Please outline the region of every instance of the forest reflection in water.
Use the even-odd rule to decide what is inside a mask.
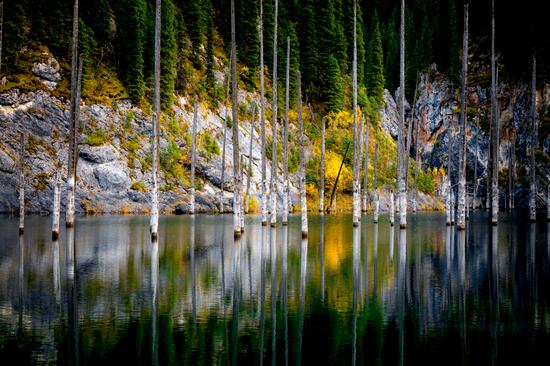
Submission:
[[[474,213],[465,233],[445,226],[445,217],[436,213],[410,214],[408,230],[392,229],[386,219],[374,225],[370,216],[364,217],[360,228],[352,228],[350,216],[310,216],[310,237],[302,240],[299,216],[290,216],[289,226],[262,227],[258,217],[250,216],[242,239],[234,241],[230,216],[165,217],[161,220],[159,241],[151,244],[147,217],[90,217],[78,219],[76,227],[62,232],[60,241],[50,241],[49,218],[29,217],[25,236],[18,237],[16,218],[0,217],[0,359],[26,363],[91,364],[122,362],[126,364],[401,364],[414,362],[457,364],[513,363],[534,361],[550,340],[550,228],[548,223],[529,224],[513,214],[503,215],[498,227],[490,227],[486,213]]]

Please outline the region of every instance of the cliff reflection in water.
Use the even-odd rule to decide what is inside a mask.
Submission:
[[[350,216],[310,216],[310,238],[302,240],[298,217],[290,217],[289,227],[263,228],[258,218],[251,216],[242,239],[234,242],[230,216],[169,217],[161,221],[159,242],[151,244],[146,217],[100,217],[79,219],[75,228],[62,232],[60,241],[51,242],[48,218],[29,218],[25,237],[17,237],[17,219],[0,218],[0,359],[26,363],[96,364],[121,362],[125,364],[360,364],[379,363],[402,364],[415,362],[457,364],[513,363],[533,361],[550,341],[550,225],[518,222],[518,217],[506,216],[498,227],[489,227],[484,213],[474,214],[465,233],[444,225],[444,217],[437,214],[411,214],[407,231],[391,228],[385,219],[378,224],[364,218],[361,228],[352,228]]]

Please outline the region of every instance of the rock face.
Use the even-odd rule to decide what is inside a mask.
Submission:
[[[57,84],[61,79],[59,62],[53,57],[50,56],[46,62],[38,62],[34,63],[32,70],[33,74],[39,77],[44,84],[51,90],[55,89],[57,86]]]

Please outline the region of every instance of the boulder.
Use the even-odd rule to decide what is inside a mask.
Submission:
[[[83,159],[93,163],[102,164],[114,161],[120,159],[120,155],[114,147],[110,145],[94,146],[82,145],[79,150],[79,157]]]

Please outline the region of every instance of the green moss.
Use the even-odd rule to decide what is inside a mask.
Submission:
[[[199,151],[202,151],[204,156],[209,160],[210,160],[212,156],[216,155],[216,156],[220,155],[220,148],[217,142],[214,138],[211,137],[209,133],[204,133],[199,140],[200,142],[199,147]]]
[[[147,190],[143,182],[144,181],[137,181],[139,182],[135,182],[131,185],[131,189],[134,190],[141,192],[146,192]]]
[[[135,134],[131,134],[128,138],[123,140],[121,138],[121,147],[127,151],[131,153],[135,153],[140,147],[139,137]]]
[[[100,128],[90,132],[86,137],[84,144],[86,144],[90,146],[100,146],[108,142],[108,137],[104,130]]]
[[[51,178],[49,174],[42,172],[43,173],[38,173],[33,179],[33,187],[34,187],[36,191],[42,191],[46,189],[48,180]]]
[[[126,130],[130,130],[131,128],[131,124],[134,120],[135,119],[135,115],[133,111],[131,110],[129,110],[126,115],[125,120],[124,129]]]

